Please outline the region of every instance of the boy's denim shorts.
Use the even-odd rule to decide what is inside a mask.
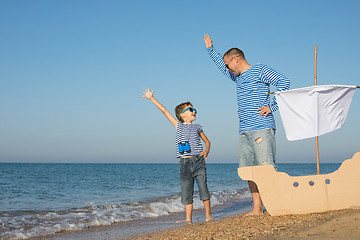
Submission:
[[[187,158],[180,157],[180,168],[181,190],[181,200],[182,204],[188,205],[193,203],[194,185],[194,178],[198,185],[199,190],[200,194],[200,199],[203,201],[210,199],[210,194],[208,190],[207,183],[207,179],[205,159],[201,156],[197,155],[198,156],[185,157]]]
[[[262,165],[266,165],[271,164],[277,169],[275,165],[276,142],[275,141],[275,130],[269,128],[267,129],[259,130],[255,131],[245,132],[239,135],[239,150],[240,152],[239,167],[244,167]]]

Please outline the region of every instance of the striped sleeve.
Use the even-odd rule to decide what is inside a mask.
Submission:
[[[199,135],[202,131],[203,132],[202,126],[199,124],[198,125],[198,129],[197,127],[198,133]]]
[[[285,76],[265,65],[264,64],[262,69],[261,76],[261,80],[263,83],[270,84],[276,87],[277,91],[281,91],[288,90],[290,87],[290,80]],[[275,96],[274,96],[271,102],[269,107],[272,112],[277,111],[278,107]]]
[[[223,56],[217,52],[217,50],[213,47],[209,47],[208,49],[207,47],[208,54],[209,52],[210,57],[215,63],[219,69],[225,76],[229,78],[233,81],[235,82],[236,81],[236,77],[233,73],[228,71],[223,60]]]

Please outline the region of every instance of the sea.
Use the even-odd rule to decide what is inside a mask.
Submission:
[[[178,164],[116,164],[34,163],[0,163],[0,239],[26,239],[44,236],[56,236],[59,232],[70,231],[80,231],[86,229],[117,224],[120,234],[126,237],[149,231],[155,227],[150,225],[155,223],[160,230],[175,226],[174,224],[166,224],[160,221],[172,221],[185,219],[184,208],[180,200],[180,191],[179,168]],[[226,216],[242,213],[251,210],[252,202],[247,183],[239,178],[237,174],[238,164],[221,164],[207,163],[208,187],[211,193],[211,204],[214,218],[219,219]],[[309,175],[316,175],[316,164],[304,163],[279,163],[279,171],[285,172],[292,176]],[[195,183],[194,209],[199,211],[194,217],[194,221],[204,221],[203,207]],[[340,167],[340,163],[322,163],[320,169],[322,174],[333,172]],[[134,227],[129,229],[129,223],[135,223]],[[121,230],[122,225],[126,226]]]

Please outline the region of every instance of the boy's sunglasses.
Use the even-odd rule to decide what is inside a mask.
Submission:
[[[196,109],[192,107],[187,107],[189,108],[184,109],[179,115],[180,118],[180,114],[183,113],[188,110],[191,112],[194,112],[195,110],[195,114],[197,114],[197,110]]]

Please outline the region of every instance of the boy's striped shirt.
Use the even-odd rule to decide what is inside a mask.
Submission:
[[[177,157],[184,156],[189,156],[200,155],[200,154],[203,150],[200,134],[203,130],[201,125],[197,124],[182,123],[181,121],[178,121],[177,126],[176,135],[176,139]],[[178,144],[186,142],[187,141],[188,141],[190,145],[191,152],[190,153],[186,153],[180,154]]]

